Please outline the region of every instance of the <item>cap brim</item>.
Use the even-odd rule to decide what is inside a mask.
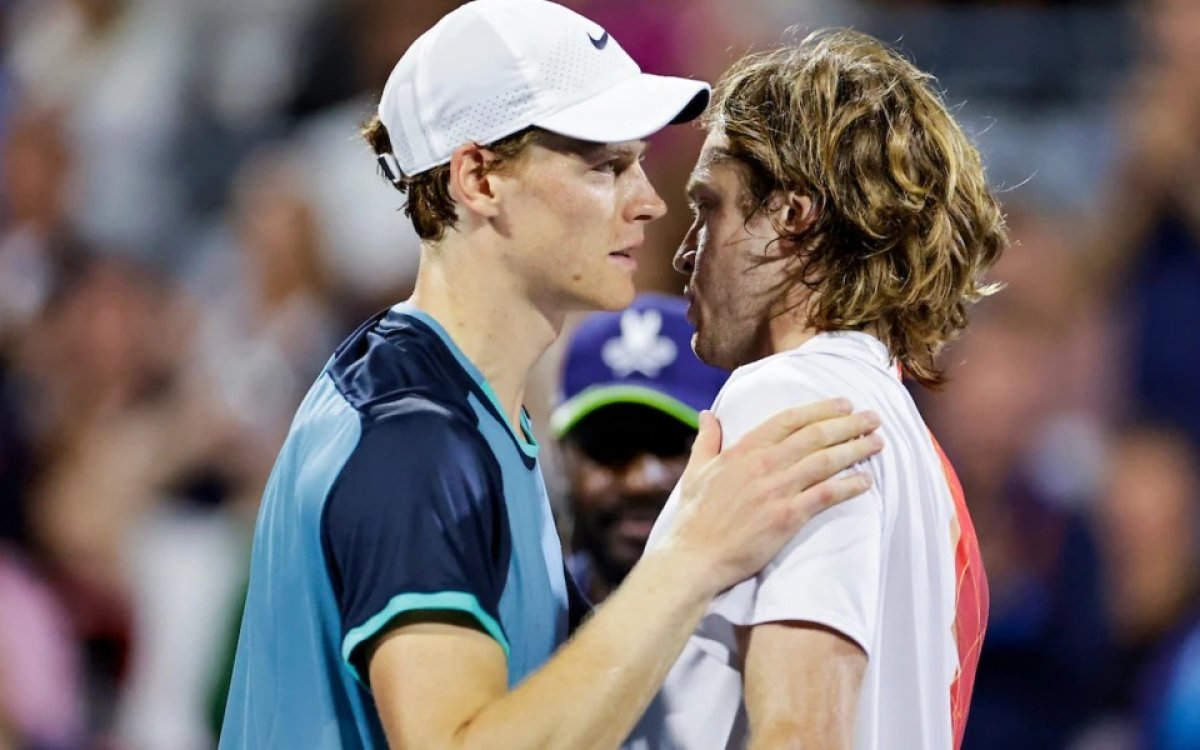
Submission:
[[[615,143],[647,138],[669,125],[691,121],[698,117],[708,105],[711,87],[705,82],[682,78],[639,74],[595,96],[535,121],[533,125],[560,135],[596,143]]]
[[[634,404],[654,409],[674,418],[692,429],[699,429],[699,412],[685,403],[654,389],[633,385],[613,385],[588,388],[562,404],[553,411],[550,421],[551,431],[555,439],[562,438],[586,417],[599,409],[615,404]]]

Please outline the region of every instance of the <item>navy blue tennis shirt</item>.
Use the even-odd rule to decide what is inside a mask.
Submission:
[[[267,485],[256,526],[249,587],[220,747],[386,748],[386,743],[369,687],[364,652],[404,612],[451,611],[468,615],[505,650],[510,688],[541,666],[565,640],[587,606],[564,571],[560,546],[537,459],[538,448],[526,413],[515,431],[485,379],[431,316],[402,303],[366,322],[340,346],[300,406]]]

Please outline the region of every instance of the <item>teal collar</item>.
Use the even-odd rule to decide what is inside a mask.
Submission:
[[[533,431],[532,424],[527,411],[522,407],[520,417],[521,435],[514,429],[494,391],[482,373],[476,366],[461,350],[442,326],[430,315],[407,302],[403,302],[392,307],[396,312],[418,320],[436,333],[461,366],[477,384],[490,402],[502,422],[509,431],[516,443],[529,458],[537,458],[540,448]]]

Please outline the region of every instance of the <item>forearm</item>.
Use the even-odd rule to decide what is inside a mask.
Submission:
[[[857,705],[867,665],[867,657],[860,647],[835,631],[815,623],[766,623],[751,629],[745,652],[745,705],[749,722],[751,750],[781,750],[795,748],[807,750],[847,750],[853,746]]]
[[[566,646],[525,683],[479,712],[460,732],[454,748],[614,748],[628,735],[644,712],[705,611],[712,595],[696,586],[694,569],[676,556],[651,553],[635,568],[620,587]]]

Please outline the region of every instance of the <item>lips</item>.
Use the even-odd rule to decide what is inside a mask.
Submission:
[[[693,286],[689,283],[684,290],[684,296],[688,303],[688,305],[685,316],[689,323],[695,326],[697,322],[696,317],[696,312],[698,308],[696,297]]]
[[[618,521],[615,525],[614,530],[617,535],[627,541],[639,544],[644,544],[653,529],[654,521],[646,519],[635,519],[629,518]]]
[[[634,545],[643,545],[650,534],[664,500],[661,504],[646,506],[640,505],[633,507],[627,507],[620,511],[612,521],[611,529],[617,538]]]
[[[637,270],[637,261],[633,256],[631,251],[627,249],[612,252],[608,256],[610,260],[630,272]]]

